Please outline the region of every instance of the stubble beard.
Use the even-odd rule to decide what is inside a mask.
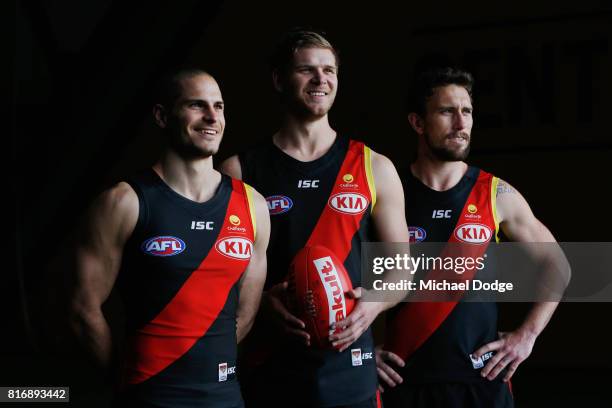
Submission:
[[[467,138],[468,144],[463,148],[450,148],[444,145],[438,146],[435,145],[428,134],[425,134],[425,140],[433,156],[437,159],[441,161],[455,162],[456,161],[465,161],[469,154],[471,146],[471,137],[465,134],[462,134]]]

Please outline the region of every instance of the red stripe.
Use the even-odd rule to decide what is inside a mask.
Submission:
[[[380,396],[380,392],[378,389],[376,392],[376,407],[378,408],[382,408],[382,404]]]
[[[412,302],[404,304],[392,320],[388,322],[385,344],[387,349],[395,353],[404,359],[408,358],[436,331],[454,309],[463,294],[460,290],[447,294],[452,301],[445,302]],[[462,222],[465,218],[469,204],[475,204],[482,217],[478,222],[490,226],[493,232],[491,239],[495,236],[495,229],[491,211],[490,194],[492,175],[481,170],[477,181],[468,198],[460,215],[458,223]],[[457,245],[445,248],[439,256],[444,257],[466,256],[475,257],[482,256],[487,249],[488,243],[481,245],[462,244],[459,249]],[[464,282],[473,278],[476,272],[475,267],[471,270],[467,270],[461,275],[456,275],[455,282]],[[448,271],[434,270],[428,273],[427,278],[439,280],[443,278],[448,279]],[[456,226],[448,242],[453,243],[462,243],[454,234]]]
[[[321,245],[332,251],[344,263],[351,249],[351,241],[354,235],[359,229],[361,220],[371,206],[371,196],[365,171],[364,148],[364,143],[351,140],[346,156],[341,166],[328,201],[322,213],[305,246]],[[368,202],[365,206],[365,210],[357,214],[344,214],[331,207],[330,200],[333,196],[340,193],[358,193],[366,197]],[[353,179],[350,183],[342,179],[348,174],[352,175]],[[346,185],[356,185],[352,187]]]
[[[213,246],[207,256],[185,282],[174,297],[154,319],[131,337],[127,355],[125,379],[128,384],[140,383],[159,373],[187,352],[200,338],[204,336],[219,314],[225,304],[230,290],[238,280],[248,264],[245,260],[234,260],[220,253]],[[233,183],[234,190],[231,195],[224,221],[217,240],[236,235],[235,232],[228,233],[230,215],[237,215],[243,224],[250,215],[243,200],[244,187],[239,181],[239,184]],[[252,227],[245,237],[253,240]]]

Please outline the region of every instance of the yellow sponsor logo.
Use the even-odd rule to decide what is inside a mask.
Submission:
[[[473,214],[477,212],[478,211],[477,207],[473,204],[469,204],[468,207],[468,212],[471,214]]]
[[[236,226],[240,225],[241,221],[239,217],[235,215],[231,215],[229,218],[229,221],[232,225]]]
[[[343,181],[346,183],[350,183],[354,180],[353,176],[349,173],[348,173],[343,176]]]

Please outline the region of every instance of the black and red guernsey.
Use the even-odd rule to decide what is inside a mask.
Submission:
[[[370,159],[372,151],[362,143],[338,136],[329,151],[314,161],[302,162],[290,157],[271,142],[239,156],[243,179],[266,197],[271,219],[271,234],[268,252],[268,273],[266,288],[286,280],[290,263],[296,253],[306,245],[322,245],[333,251],[344,264],[354,287],[361,286],[360,272],[361,242],[368,241],[370,236],[370,214],[376,199]],[[290,406],[316,405],[327,406],[351,404],[375,396],[377,384],[372,335],[370,328],[343,353],[332,350],[320,350],[302,345],[288,336],[278,333],[278,329],[267,327],[263,318],[256,322],[247,344],[244,360],[250,370],[242,380],[248,405],[253,397],[253,406],[260,406],[268,400],[270,406],[284,400]],[[360,351],[359,362],[351,357],[351,350]]]
[[[442,383],[476,383],[489,382],[480,376],[480,370],[487,361],[471,359],[470,355],[481,346],[497,339],[497,305],[493,302],[461,302],[459,296],[458,301],[438,302],[415,302],[402,304],[390,311],[387,320],[387,332],[385,338],[385,348],[397,354],[406,361],[406,367],[399,369],[404,381],[397,389],[413,384]],[[411,174],[409,170],[403,173],[402,181],[406,198],[406,215],[412,242],[445,242],[462,244],[461,251],[468,251],[473,256],[482,256],[489,244],[497,240],[499,228],[495,210],[496,194],[498,179],[490,174],[474,167],[470,167],[457,185],[448,190],[440,192],[429,188]],[[475,275],[465,277],[469,278],[488,272],[492,268],[486,268]]]
[[[239,294],[238,283],[252,255],[255,230],[250,187],[224,175],[214,197],[203,203],[194,202],[173,191],[152,169],[145,173],[128,181],[137,194],[139,201],[139,215],[135,230],[125,246],[118,284],[125,306],[127,321],[126,345],[122,365],[121,389],[117,397],[117,404],[123,406],[186,407],[239,407],[243,404],[236,376],[236,315]]]

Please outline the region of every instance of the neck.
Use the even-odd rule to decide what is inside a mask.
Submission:
[[[305,120],[289,114],[285,118],[281,127],[277,133],[273,136],[273,143],[285,153],[301,161],[311,161],[320,157],[330,149],[336,138],[336,133],[330,126],[327,115],[311,120]]]
[[[220,173],[214,170],[212,156],[196,159],[185,159],[172,150],[167,150],[163,154],[159,161],[152,168],[168,186],[181,195],[195,202],[204,202],[212,198],[220,182],[221,178]]]
[[[461,179],[468,169],[468,165],[462,161],[443,161],[437,160],[429,156],[423,154],[419,154],[417,159],[411,166],[412,174],[424,184],[436,191],[445,191],[455,186]]]

